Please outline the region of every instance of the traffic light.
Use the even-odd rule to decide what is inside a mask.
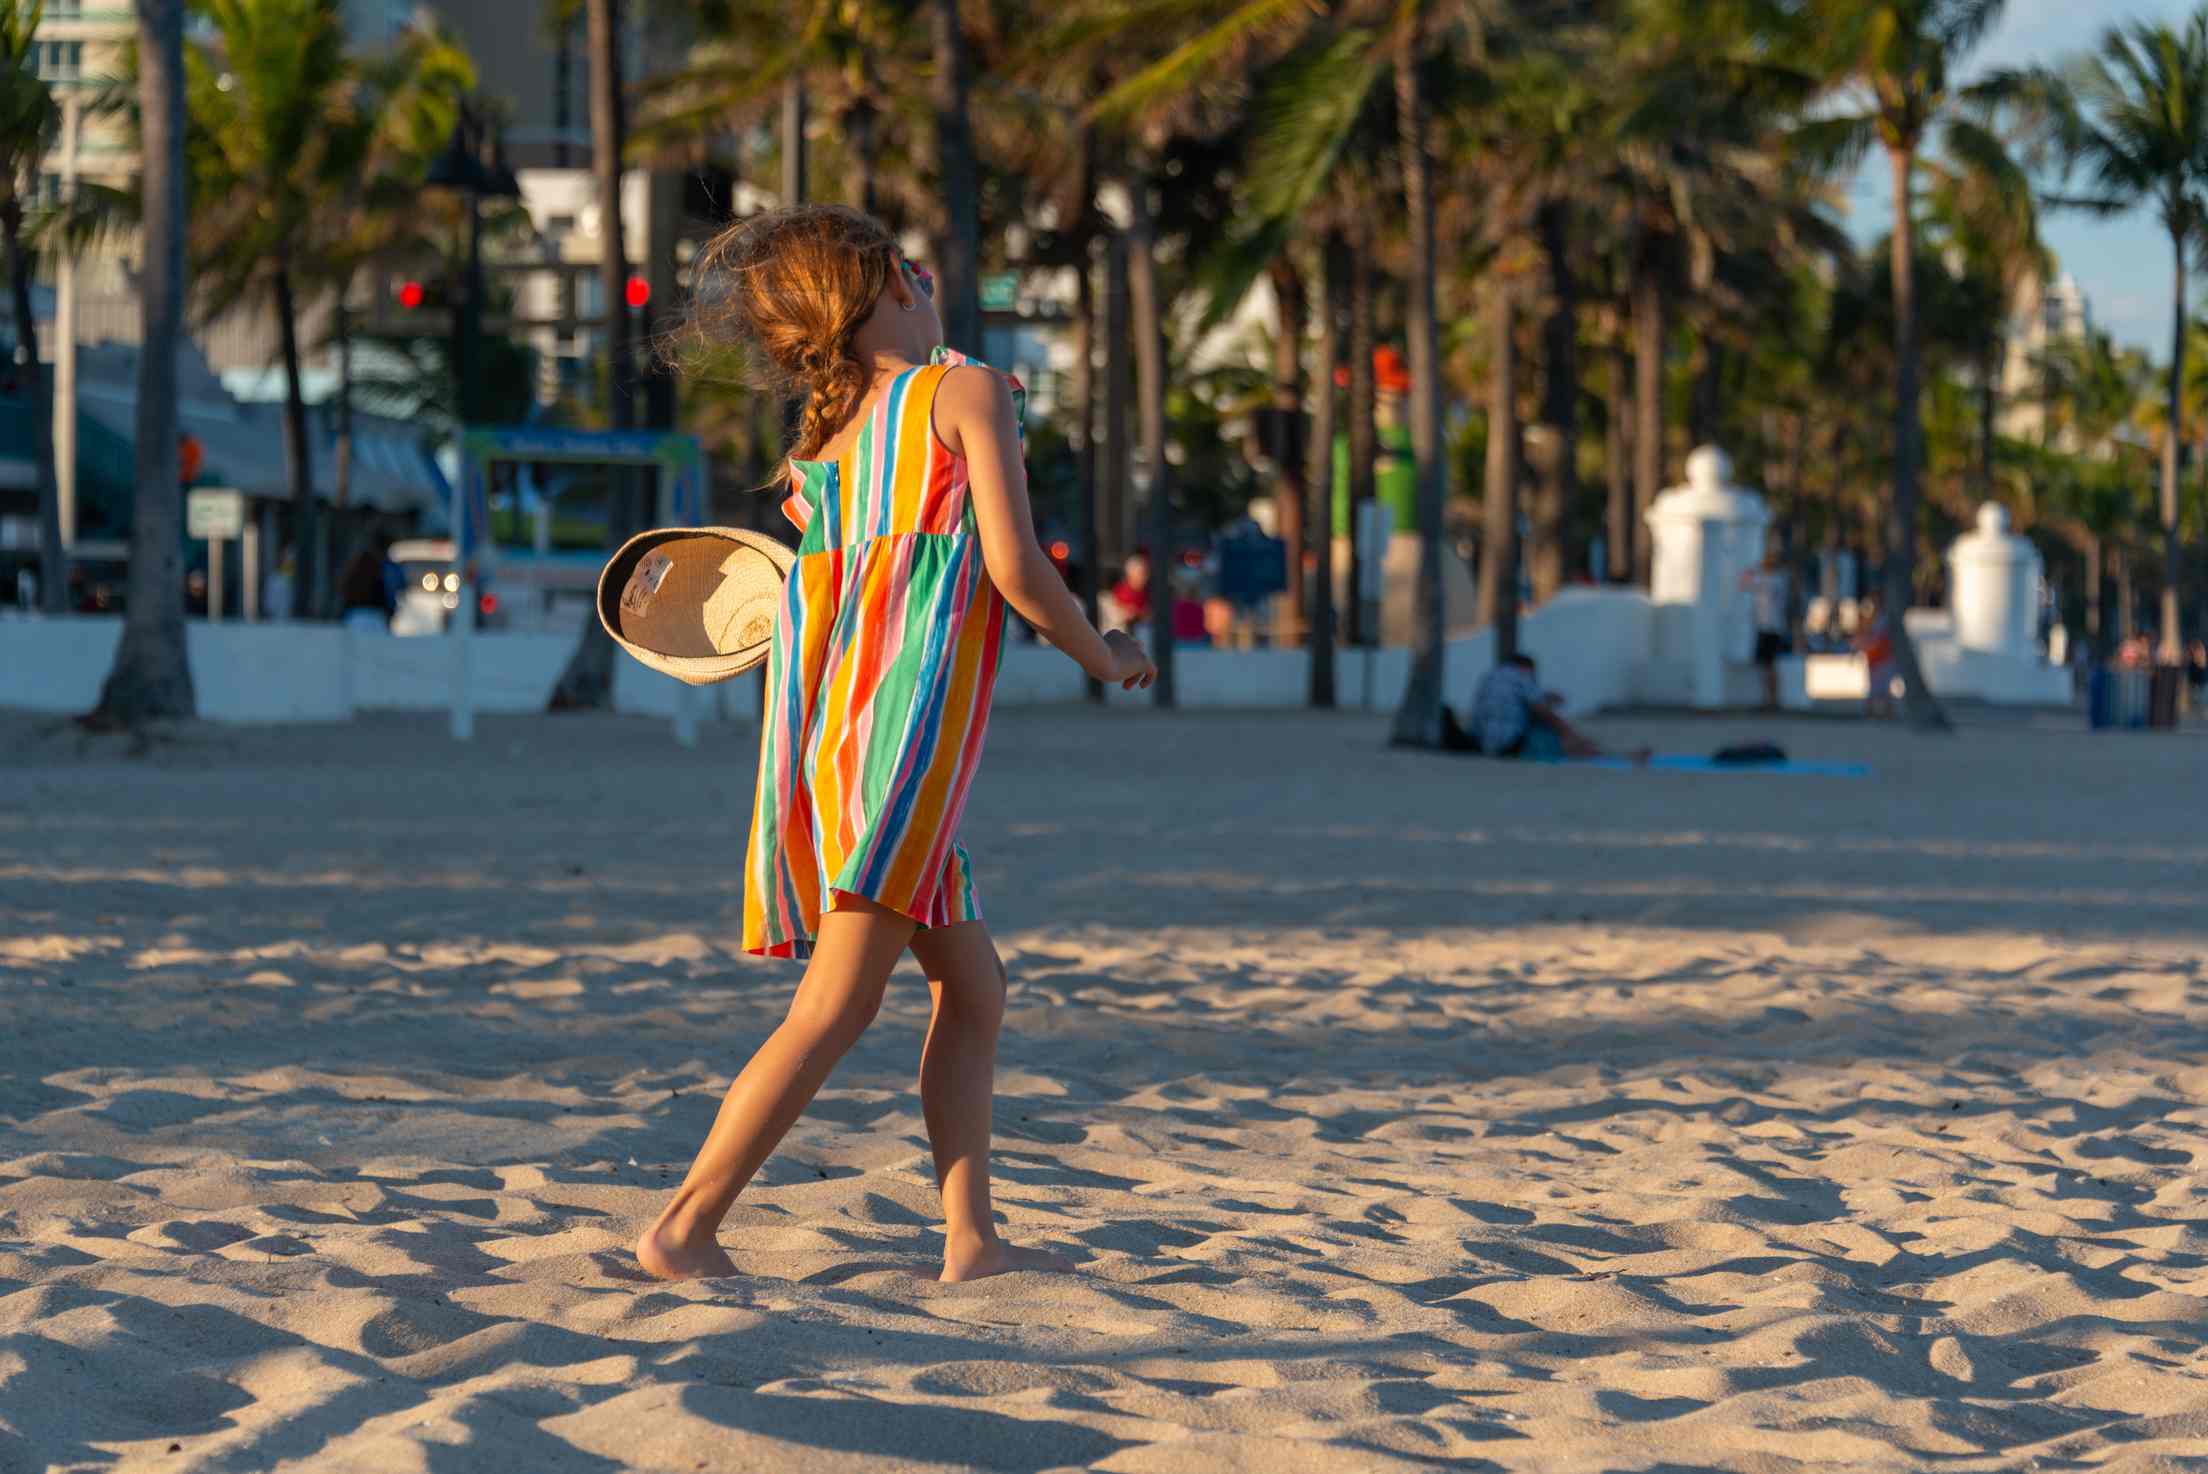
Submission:
[[[427,300],[427,291],[422,281],[409,279],[403,282],[396,289],[395,296],[400,306],[408,311],[419,310]]]
[[[648,280],[640,275],[631,275],[627,281],[625,289],[625,300],[632,310],[641,311],[650,304],[652,297],[652,289]]]

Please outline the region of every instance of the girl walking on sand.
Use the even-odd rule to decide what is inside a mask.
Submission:
[[[875,1015],[894,964],[908,949],[927,975],[934,1008],[921,1057],[919,1088],[946,1220],[943,1281],[958,1281],[1022,1268],[1069,1268],[1060,1256],[1005,1244],[993,1226],[989,1174],[993,1072],[1007,979],[979,907],[957,825],[982,747],[1008,605],[1095,679],[1147,687],[1155,669],[1127,635],[1100,636],[1036,542],[1027,498],[1018,383],[944,348],[930,278],[876,221],[844,207],[805,206],[768,213],[730,229],[699,258],[700,331],[710,343],[735,339],[804,398],[783,510],[801,535],[768,659],[757,792],[745,876],[743,946],[754,953],[807,960],[787,1016],[736,1078],[683,1184],[635,1247],[642,1267],[669,1280],[737,1272],[715,1236],[725,1213]]]

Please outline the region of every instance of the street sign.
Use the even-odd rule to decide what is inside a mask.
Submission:
[[[242,491],[220,488],[193,489],[188,493],[186,527],[188,537],[201,540],[227,539],[241,536],[245,523],[245,499]]]
[[[979,305],[986,311],[1011,311],[1016,307],[1019,294],[1020,278],[1017,272],[984,273],[979,284]]]

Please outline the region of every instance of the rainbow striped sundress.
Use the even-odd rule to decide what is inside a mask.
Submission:
[[[964,356],[939,348],[928,365],[901,373],[878,397],[861,431],[838,461],[792,461],[793,492],[783,510],[802,534],[769,651],[758,782],[746,870],[743,945],[749,952],[778,957],[809,957],[822,915],[840,893],[861,896],[933,928],[981,918],[967,853],[956,840],[959,821],[981,751],[1004,637],[1006,604],[986,573],[965,463],[936,437],[931,416],[938,387]],[[1024,392],[1012,381],[1015,403],[1024,412]]]

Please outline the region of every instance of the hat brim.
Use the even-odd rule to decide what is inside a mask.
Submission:
[[[745,529],[724,527],[659,528],[638,534],[626,541],[602,569],[596,589],[596,608],[602,627],[621,649],[649,668],[694,686],[724,682],[763,663],[771,646],[771,637],[759,639],[733,651],[705,654],[678,654],[650,648],[625,633],[622,600],[624,590],[644,556],[669,544],[718,543],[731,551],[740,548],[762,556],[771,567],[777,585],[786,579],[797,558],[793,548],[770,536]]]

